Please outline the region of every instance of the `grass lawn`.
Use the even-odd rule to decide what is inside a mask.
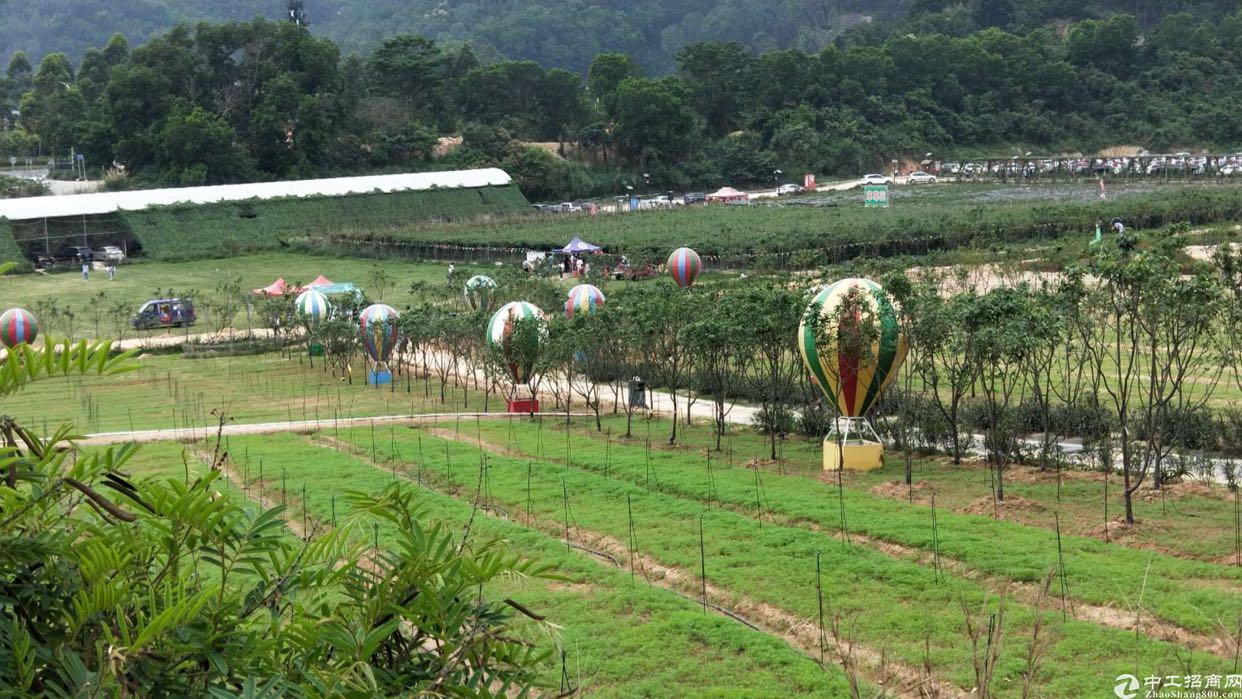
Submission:
[[[267,253],[246,256],[178,262],[152,262],[141,260],[119,267],[115,280],[109,281],[103,272],[93,272],[89,282],[83,282],[78,272],[0,276],[0,294],[6,307],[21,306],[33,312],[42,304],[52,304],[61,309],[71,309],[75,314],[73,333],[75,337],[87,336],[118,337],[108,309],[121,303],[134,313],[145,301],[171,291],[179,295],[193,295],[199,303],[200,322],[193,332],[207,332],[209,323],[204,316],[206,302],[221,284],[240,278],[242,290],[265,287],[280,277],[291,283],[307,283],[322,274],[335,282],[352,282],[375,297],[371,271],[381,268],[393,281],[383,301],[398,308],[411,302],[410,286],[414,281],[440,285],[446,282],[447,264],[424,262],[331,257],[291,253]],[[62,320],[51,329],[57,335],[67,334],[69,329]],[[95,311],[100,308],[99,328],[95,327]],[[244,316],[239,313],[236,322],[244,329]]]
[[[706,532],[706,574],[711,584],[729,593],[779,607],[806,619],[814,619],[816,607],[814,561],[817,550],[823,555],[825,593],[832,609],[850,623],[857,640],[908,666],[920,667],[928,645],[935,674],[967,690],[973,682],[960,605],[995,608],[995,599],[975,581],[947,573],[939,582],[931,567],[886,555],[863,545],[844,545],[831,535],[796,526],[766,522],[665,492],[650,492],[626,480],[532,459],[485,456],[471,446],[439,439],[421,430],[399,430],[394,443],[380,448],[368,481],[357,465],[370,457],[368,430],[341,432],[341,437],[356,443],[360,455],[354,459],[299,437],[234,440],[233,453],[245,442],[250,460],[263,459],[270,475],[279,463],[290,492],[298,493],[302,483],[319,498],[330,498],[334,487],[378,487],[394,477],[389,468],[457,494],[460,499],[482,498],[519,519],[528,506],[540,528],[550,535],[559,533],[567,507],[572,526],[625,541],[628,534],[627,505],[631,505],[639,552],[697,576],[699,560],[698,522]],[[1018,694],[1024,654],[1036,613],[1044,614],[1047,661],[1036,677],[1045,696],[1088,696],[1099,693],[1099,678],[1174,661],[1178,653],[1196,668],[1225,668],[1226,661],[1120,630],[1073,620],[1011,600],[1004,621],[1006,643],[996,684],[1004,697]],[[340,486],[323,481],[329,472]],[[383,463],[395,452],[395,462]],[[662,471],[662,481],[673,476]]]
[[[522,578],[503,580],[483,592],[496,598],[513,598],[547,618],[551,625],[536,641],[554,653],[541,674],[545,685],[559,687],[562,670],[557,649],[566,651],[565,669],[571,683],[588,696],[619,697],[663,697],[690,692],[697,696],[730,697],[843,696],[849,693],[841,670],[831,665],[826,670],[782,641],[716,615],[705,615],[698,606],[669,592],[632,581],[630,575],[578,551],[569,552],[556,539],[515,523],[479,516],[474,519],[470,534],[474,540],[505,539],[518,554],[552,564],[565,580]],[[265,459],[270,465],[262,490],[269,502],[282,502],[281,483],[287,488],[290,517],[329,525],[334,514],[342,520],[349,515],[343,494],[349,490],[378,491],[391,483],[392,475],[291,435],[240,440],[252,460]],[[182,478],[181,444],[159,443],[145,446],[130,465],[136,475]],[[420,499],[425,520],[440,522],[459,532],[472,517],[469,504],[429,491],[421,491]],[[231,486],[255,497],[260,489],[256,469],[249,469],[250,485],[233,482]],[[379,532],[380,547],[396,545],[389,531]],[[190,461],[191,479],[206,466]]]
[[[888,450],[884,468],[868,473],[846,472],[843,477],[846,489],[902,503],[930,504],[933,493],[940,509],[1004,519],[1053,530],[1058,514],[1063,533],[1104,539],[1104,473],[1064,469],[1059,490],[1056,473],[1015,465],[1006,470],[1006,503],[993,510],[988,468],[981,461],[955,465],[946,457],[914,456],[914,487],[908,492],[904,484],[904,460],[900,451]],[[1171,484],[1163,494],[1143,487],[1135,498],[1137,525],[1130,527],[1116,521],[1124,512],[1120,475],[1112,474],[1108,483],[1109,539],[1182,557],[1221,562],[1235,552],[1233,495],[1224,487],[1195,483]],[[828,481],[827,487],[835,485],[835,475],[822,472],[821,442],[793,436],[779,443],[780,462],[770,461],[766,437],[748,428],[734,426],[730,435],[722,442],[722,453],[715,453],[714,433],[709,422],[702,419],[688,428],[679,424],[679,444],[668,448],[668,420],[636,420],[637,446],[641,447],[649,435],[659,462],[683,463],[689,458],[705,467],[708,452],[715,466],[743,466],[794,478]],[[545,416],[545,440],[541,449],[539,435],[525,432],[511,443],[507,427],[490,424],[483,425],[485,439],[503,446],[564,461],[565,447],[563,421]],[[616,450],[626,425],[623,417],[604,417],[605,434],[596,433],[593,424],[573,423],[573,463],[599,463],[608,456],[608,440]]]
[[[75,377],[31,384],[9,402],[7,408],[17,420],[42,428],[72,422],[85,433],[214,425],[213,410],[222,410],[237,423],[295,420],[320,420],[330,426],[334,417],[361,417],[411,413],[484,411],[484,396],[481,391],[447,388],[447,403],[439,403],[439,383],[433,376],[427,384],[415,379],[408,388],[404,376],[397,376],[393,385],[381,389],[365,385],[365,371],[359,359],[350,383],[332,375],[318,359],[312,368],[308,357],[296,351],[292,359],[276,352],[253,356],[187,359],[178,354],[154,354],[133,361],[136,370],[111,376]],[[503,403],[493,394],[487,407],[503,409]]]
[[[578,469],[697,503],[700,508],[720,503],[753,518],[820,527],[829,532],[842,531],[842,501],[849,531],[928,552],[935,548],[973,570],[1003,579],[1037,584],[1057,561],[1057,539],[1050,529],[982,515],[951,512],[940,506],[937,537],[932,537],[930,507],[873,494],[865,484],[848,486],[839,497],[834,480],[821,478],[817,470],[818,444],[800,441],[787,442],[779,472],[764,472],[761,477],[741,459],[746,454],[757,454],[757,435],[735,437],[732,468],[727,455],[709,453],[707,439],[691,442],[696,446],[671,449],[653,448],[648,462],[643,433],[626,445],[597,433],[585,423],[573,433],[570,463]],[[1242,567],[1192,561],[1090,538],[1066,535],[1063,539],[1066,573],[1073,596],[1089,602],[1130,609],[1143,589],[1145,612],[1204,633],[1213,633],[1219,621],[1231,626],[1242,607]],[[480,423],[478,430],[483,438],[502,449],[512,447],[519,457],[565,462],[566,440],[561,421],[546,421],[541,429],[536,421],[509,432],[508,426]],[[664,423],[658,421],[653,435],[662,435]],[[1218,555],[1222,558],[1233,549],[1221,548]]]

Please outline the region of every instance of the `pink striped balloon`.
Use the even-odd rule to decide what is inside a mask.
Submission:
[[[29,344],[34,342],[38,335],[38,323],[34,316],[26,310],[21,308],[13,308],[0,315],[0,339],[6,347],[10,348],[23,343]]]
[[[589,284],[581,284],[570,289],[565,304],[566,318],[571,319],[576,315],[594,315],[605,302],[605,297],[599,288]]]
[[[668,269],[673,279],[679,287],[688,288],[694,284],[702,269],[701,259],[697,253],[688,247],[682,247],[675,250],[668,259]]]

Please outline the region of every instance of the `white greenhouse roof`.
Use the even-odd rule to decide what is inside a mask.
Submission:
[[[243,184],[46,196],[0,200],[0,218],[19,220],[105,214],[120,210],[133,211],[155,206],[185,203],[204,204],[251,199],[269,199],[286,197],[339,196],[377,192],[394,192],[428,190],[435,188],[476,188],[511,184],[511,177],[500,168],[482,169],[270,182]]]

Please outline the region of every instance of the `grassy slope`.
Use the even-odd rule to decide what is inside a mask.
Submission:
[[[1140,524],[1132,529],[1112,525],[1109,536],[1127,543],[1199,560],[1217,560],[1234,551],[1233,505],[1226,488],[1172,484],[1163,498],[1144,488],[1134,506]],[[1001,508],[1001,517],[1053,530],[1058,513],[1063,533],[1102,538],[1104,490],[1103,473],[1066,469],[1058,499],[1056,473],[1013,465],[1006,473],[1006,493],[1013,500],[1011,507]],[[927,506],[934,492],[939,508],[993,515],[988,470],[980,463],[952,464],[948,458],[915,456],[913,463],[914,482],[913,501]],[[770,463],[766,437],[748,428],[733,428],[722,444],[723,453],[713,455],[713,465],[718,468],[734,463],[805,479],[835,481],[835,474],[823,473],[821,442],[793,436],[780,443],[781,464]],[[847,490],[878,494],[904,504],[910,495],[904,486],[904,463],[902,453],[890,449],[884,468],[868,473],[848,472],[843,477]],[[670,449],[666,444],[667,420],[652,420],[653,445],[659,460],[701,458],[702,454],[715,448],[715,439],[708,421],[679,426],[679,445]],[[624,418],[604,416],[605,435],[596,434],[593,425],[578,422],[574,429],[574,464],[598,462],[613,450],[620,450],[625,426]],[[1108,497],[1110,518],[1116,519],[1124,507],[1119,476],[1109,478]],[[556,425],[556,436],[549,432],[544,456],[564,459],[563,429]],[[483,425],[485,440],[510,447],[507,429],[497,425]],[[513,448],[528,452],[539,447],[537,435],[533,446],[529,437],[512,442]],[[634,433],[645,439],[647,424],[637,420]]]
[[[162,207],[123,214],[124,221],[147,255],[156,259],[182,260],[199,257],[217,257],[279,249],[295,238],[336,234],[348,229],[391,230],[426,221],[453,221],[526,210],[528,204],[515,185],[500,187],[434,190],[429,191],[316,198],[294,198],[264,201],[246,201],[197,206],[189,205]]]
[[[916,667],[924,660],[924,641],[930,641],[932,662],[938,673],[967,689],[973,682],[962,625],[961,600],[974,609],[996,602],[975,582],[948,574],[939,584],[932,569],[860,546],[844,545],[829,534],[758,522],[745,516],[658,492],[649,492],[626,482],[538,461],[529,473],[531,510],[553,532],[563,518],[563,489],[568,491],[574,525],[624,541],[627,535],[627,496],[632,502],[639,551],[689,572],[699,567],[698,521],[705,529],[708,579],[715,585],[814,620],[816,612],[814,561],[816,550],[823,553],[825,594],[831,605],[855,626],[858,640]],[[1222,660],[1121,631],[1061,618],[1045,611],[1045,637],[1053,641],[1037,682],[1048,696],[1088,696],[1098,691],[1098,678],[1174,661],[1175,653],[1189,654],[1195,667],[1224,668]],[[407,471],[422,463],[423,477],[474,492],[481,456],[474,448],[407,431],[397,437],[398,460]],[[997,681],[1003,695],[1014,695],[1035,611],[1011,600],[1005,621],[1005,646]],[[500,508],[516,513],[527,507],[527,459],[488,457],[487,492]],[[266,462],[306,463],[299,449],[286,456],[283,445],[263,445]],[[361,429],[352,435],[361,449],[367,450],[368,433]],[[419,437],[424,445],[421,460],[417,452]]]
[[[1067,577],[1073,596],[1086,601],[1130,608],[1139,594],[1149,562],[1151,567],[1143,603],[1146,612],[1205,633],[1213,633],[1218,619],[1230,625],[1242,606],[1242,568],[1179,559],[1083,537],[1065,536],[1063,540]],[[1056,561],[1056,534],[1046,529],[982,516],[955,514],[941,509],[938,514],[939,552],[989,575],[1025,582],[1039,582]],[[847,488],[843,494],[850,531],[928,551],[933,548],[929,506],[892,501],[866,491]],[[764,505],[788,521],[813,523],[833,532],[841,529],[836,485],[801,477],[768,473],[763,476]],[[653,450],[651,458],[660,491],[706,504],[708,500],[707,461],[700,449]],[[647,466],[642,448],[623,449],[608,445],[603,437],[580,432],[573,443],[573,465],[600,473],[607,467],[610,477],[630,484],[646,484]],[[712,460],[713,499],[754,512],[755,506],[755,473],[748,468],[731,468],[718,457]],[[529,426],[514,431],[514,446],[532,457],[540,452],[538,429]],[[563,455],[564,434],[546,429],[546,454],[555,459]],[[483,438],[507,445],[507,431],[494,425],[482,425]]]
[[[849,693],[839,670],[822,671],[815,663],[782,642],[715,615],[705,615],[693,603],[653,587],[632,583],[629,574],[567,549],[552,538],[518,525],[479,516],[473,522],[472,537],[507,539],[518,553],[554,564],[569,581],[511,580],[495,585],[487,594],[515,598],[556,624],[555,637],[541,640],[549,648],[558,643],[566,649],[570,679],[592,697],[664,697],[675,691],[691,691],[697,696],[730,697],[840,696]],[[335,506],[339,519],[347,515],[343,494],[350,490],[377,491],[391,482],[391,475],[334,452],[311,445],[299,437],[284,435],[264,438],[235,440],[232,454],[249,453],[249,460],[265,459],[267,464],[265,494],[270,500],[279,501],[282,479],[287,488],[291,518],[301,518],[304,505],[310,518],[329,523]],[[468,504],[426,491],[421,499],[426,517],[460,531],[471,515]],[[180,477],[180,446],[165,443],[143,448],[139,473]],[[560,678],[559,662],[545,668],[544,679],[555,688]],[[249,468],[252,495],[257,489],[257,466]],[[393,542],[381,531],[381,546]],[[302,486],[306,485],[306,503],[301,502]]]

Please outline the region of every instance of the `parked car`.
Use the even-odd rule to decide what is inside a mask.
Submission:
[[[706,194],[703,192],[692,192],[690,193],[686,193],[683,197],[683,203],[687,205],[705,203],[706,199]]]
[[[884,185],[891,184],[891,178],[882,174],[874,173],[864,175],[862,179],[865,185]]]
[[[565,202],[560,204],[560,212],[567,213],[580,212],[583,210],[581,205],[571,202]]]
[[[107,245],[109,246],[104,246],[97,252],[98,256],[107,261],[112,261],[119,262],[124,260],[126,256],[123,250],[117,246]]]
[[[89,246],[70,246],[61,253],[61,258],[81,263],[92,263],[96,254]]]
[[[780,196],[803,193],[806,189],[800,185],[792,183],[788,183],[779,186],[776,190],[776,194]]]
[[[937,182],[936,176],[930,174],[922,171],[917,171],[907,176],[907,182],[910,184],[929,184]]]
[[[1242,172],[1242,166],[1236,165],[1225,165],[1218,170],[1217,175],[1223,177],[1232,177]]]
[[[130,319],[131,326],[137,330],[191,326],[197,321],[192,299],[150,299]]]

